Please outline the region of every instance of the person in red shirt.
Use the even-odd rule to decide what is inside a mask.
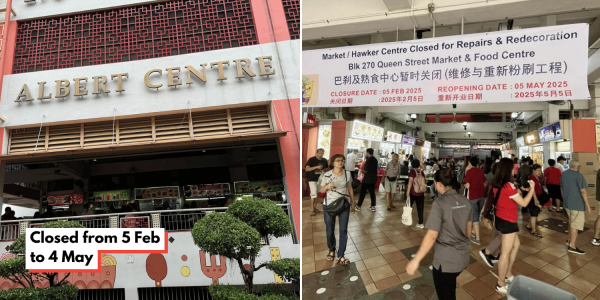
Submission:
[[[542,205],[546,203],[544,193],[540,181],[542,178],[542,167],[538,164],[534,164],[532,168],[533,170],[531,175],[529,175],[528,180],[534,182],[534,190],[535,192],[533,196],[534,201],[530,201],[529,205],[527,207],[530,213],[530,223],[527,228],[531,230],[530,233],[537,237],[542,237],[537,228],[537,218],[541,211]]]
[[[476,167],[478,163],[478,157],[471,157],[469,163],[471,167],[469,169],[466,173],[464,181],[465,189],[468,189],[468,193],[467,197],[471,204],[472,210],[473,231],[471,233],[471,242],[480,245],[480,234],[479,229],[480,217],[480,213],[485,203],[485,184],[486,178],[483,170]]]
[[[548,190],[549,196],[552,201],[552,206],[548,208],[551,212],[553,209],[557,209],[557,213],[562,211],[561,204],[562,199],[561,184],[560,180],[562,172],[560,169],[555,167],[556,163],[555,159],[549,159],[548,163],[550,167],[544,170],[544,186],[546,186]]]
[[[523,198],[512,182],[513,178],[513,172],[514,162],[509,158],[502,158],[497,164],[496,172],[492,181],[492,185],[494,194],[499,196],[495,208],[495,227],[502,235],[502,239],[500,259],[498,263],[498,279],[496,287],[496,291],[502,294],[507,294],[508,283],[514,279],[512,272],[512,267],[516,258],[520,245],[520,241],[518,235],[518,208],[517,204],[523,207],[527,206],[533,197],[534,192],[534,188],[521,188],[529,193]],[[530,185],[534,185],[534,182],[528,181]]]

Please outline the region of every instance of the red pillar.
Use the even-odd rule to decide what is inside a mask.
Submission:
[[[332,134],[330,150],[330,157],[336,154],[340,154],[345,155],[344,151],[346,139],[346,121],[340,120],[338,121],[332,121]]]
[[[279,131],[286,131],[287,135],[283,137],[279,138],[280,146],[288,189],[289,200],[291,204],[294,218],[295,227],[297,231],[298,237],[300,239],[301,186],[300,183],[301,179],[300,156],[300,136],[301,132],[300,115],[300,98],[287,100],[277,100],[273,101],[273,105],[275,112],[275,122]]]
[[[278,0],[250,0],[259,44],[269,43],[290,40],[290,35],[282,1]]]
[[[596,123],[596,119],[573,119],[572,122],[572,132],[573,148],[573,152],[584,153],[597,153],[596,144],[595,127]]]
[[[0,93],[1,95],[4,75],[8,75],[12,74],[14,59],[14,55],[16,44],[17,22],[10,20],[12,7],[12,0],[7,0],[6,3],[5,22],[3,25],[2,48],[0,52],[0,69],[2,73],[0,75]],[[3,125],[0,129],[0,155],[2,154],[4,134],[4,129]]]

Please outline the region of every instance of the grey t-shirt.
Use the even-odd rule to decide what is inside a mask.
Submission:
[[[321,186],[323,187],[327,185],[332,182],[334,182],[336,187],[334,189],[327,191],[327,197],[324,202],[325,206],[329,201],[333,201],[345,195],[348,196],[350,195],[347,188],[348,184],[352,183],[352,177],[349,171],[344,171],[345,175],[338,177],[333,174],[333,169],[324,173],[321,180]]]
[[[391,177],[396,177],[399,175],[400,169],[400,164],[398,161],[395,165],[393,161],[391,161],[387,163],[386,172],[386,176]]]
[[[574,171],[569,169],[563,172],[561,176],[561,185],[563,192],[564,205],[566,209],[577,211],[585,211],[585,202],[581,194],[581,189],[586,189],[588,186],[586,181],[584,177],[580,172]]]
[[[449,190],[434,201],[425,227],[439,233],[438,237],[434,245],[434,252],[433,267],[439,270],[441,266],[443,272],[454,273],[463,271],[468,265],[471,249],[469,237],[470,233],[467,233],[467,224],[471,219],[471,205],[467,198],[459,194],[454,190]]]

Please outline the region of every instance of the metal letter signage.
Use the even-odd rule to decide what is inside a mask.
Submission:
[[[201,71],[190,65],[185,66],[186,71],[182,72],[181,67],[174,67],[166,68],[167,77],[169,87],[176,87],[183,84],[182,74],[187,74],[187,79],[186,84],[190,85],[194,83],[192,76],[206,84],[207,80],[206,68],[207,63],[200,64]],[[53,98],[58,98],[63,99],[71,95],[71,81],[64,79],[55,80],[56,84],[56,94],[52,98],[52,93],[44,95],[46,81],[38,82],[38,100],[49,100]],[[247,77],[251,79],[257,75],[250,68],[251,64],[251,60],[247,58],[242,58],[233,60],[237,74],[236,78],[241,79]],[[163,74],[163,69],[152,69],[145,73],[144,80],[145,85],[149,88],[158,90],[163,87],[163,83],[157,83]],[[255,57],[258,62],[259,76],[265,76],[274,75],[276,70],[272,66],[272,56]],[[108,76],[93,76],[93,90],[92,95],[109,94],[110,90],[105,86],[108,81]],[[88,77],[81,77],[79,78],[74,78],[73,96],[83,97],[89,95],[87,87]],[[210,68],[216,67],[218,71],[218,76],[217,81],[224,81],[228,79],[225,75],[225,67],[231,67],[230,60],[210,62]],[[125,92],[124,79],[129,79],[129,73],[110,74],[110,80],[118,82],[116,92]],[[20,103],[24,100],[29,101],[35,100],[32,96],[28,85],[24,84],[16,97],[15,102]]]
[[[428,105],[466,103],[545,101],[571,99],[588,99],[587,74],[588,24],[568,25],[464,35],[386,43],[303,51],[302,82],[303,105],[324,107],[335,106],[373,106]]]

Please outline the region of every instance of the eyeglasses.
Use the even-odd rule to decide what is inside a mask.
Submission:
[[[345,162],[345,160],[336,159],[335,162]]]

